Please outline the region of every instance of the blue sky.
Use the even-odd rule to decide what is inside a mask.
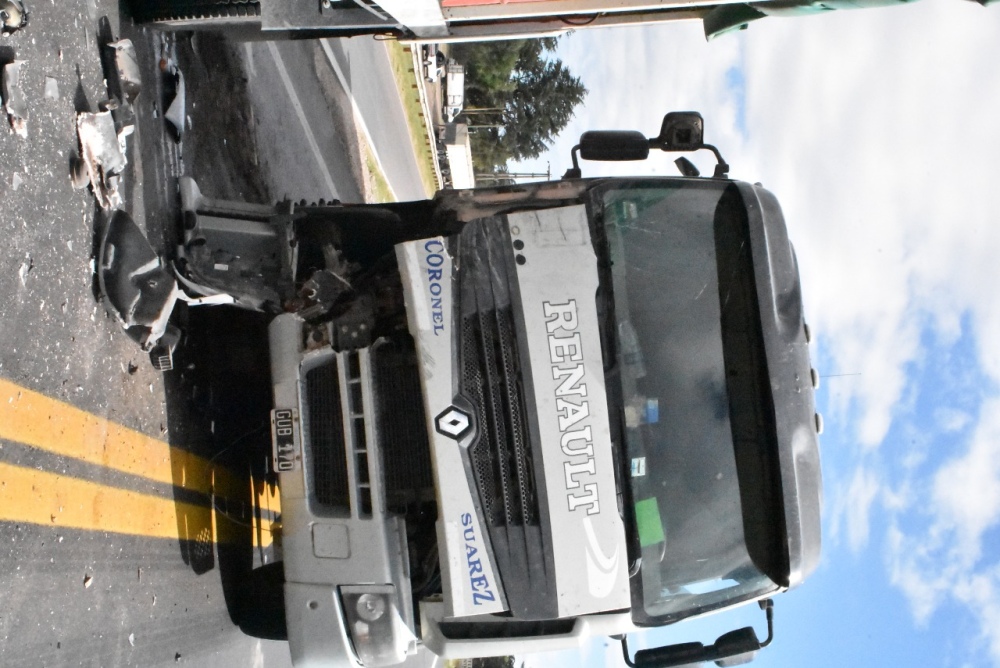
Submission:
[[[776,599],[777,640],[757,658],[757,666],[1000,666],[1000,244],[1000,208],[993,200],[1000,172],[1000,9],[957,0],[923,0],[903,7],[824,14],[820,17],[761,20],[747,31],[706,44],[697,23],[613,31],[582,31],[562,41],[559,55],[591,90],[583,107],[549,153],[531,168],[550,162],[556,176],[568,166],[569,149],[586,129],[635,129],[654,135],[666,111],[696,109],[705,115],[707,141],[719,146],[737,178],[763,182],[781,201],[801,265],[807,316],[816,334],[813,363],[825,376],[817,397],[827,428],[821,440],[825,481],[824,556],[818,572],[799,589]],[[649,642],[713,640],[717,633],[762,619],[755,609],[650,634]],[[677,173],[667,156],[640,165],[582,163],[584,174]],[[585,665],[620,665],[620,652],[597,642],[583,651]],[[529,657],[528,666],[576,665],[581,659],[575,655]],[[707,155],[695,161],[709,174],[712,167]]]

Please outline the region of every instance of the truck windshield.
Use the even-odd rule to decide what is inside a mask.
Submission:
[[[641,553],[640,571],[632,577],[633,617],[638,624],[662,624],[777,590],[771,574],[782,544],[783,522],[774,518],[774,484],[767,459],[775,457],[767,427],[771,399],[764,356],[745,205],[735,185],[722,181],[676,179],[653,182],[631,181],[630,187],[605,190],[601,195],[610,256],[627,462],[625,473],[631,483],[635,534]]]

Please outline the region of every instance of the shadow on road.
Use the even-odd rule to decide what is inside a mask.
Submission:
[[[179,304],[171,321],[183,331],[183,339],[175,354],[174,369],[164,375],[168,440],[173,449],[171,463],[180,555],[197,576],[220,578],[228,614],[236,625],[266,606],[255,585],[254,569],[274,561],[281,548],[276,544],[277,491],[269,474],[271,393],[265,316],[222,306],[191,308]],[[244,76],[232,46],[218,35],[145,32],[123,22],[122,35],[134,41],[144,84],[137,110],[136,148],[141,168],[130,165],[132,213],[154,247],[169,259],[181,236],[176,179],[183,174],[192,175],[211,192],[256,201],[269,201],[262,172],[253,165],[256,151]],[[170,89],[163,71],[168,61],[176,63],[184,74],[187,102],[187,127],[179,144],[168,130],[162,114]],[[280,590],[265,593],[280,600]]]
[[[173,461],[174,489],[183,492],[192,473],[211,477],[209,507],[189,506],[178,492],[178,532],[182,557],[198,575],[217,569],[231,618],[239,625],[264,601],[253,601],[253,569],[274,561],[276,550],[276,492],[273,476],[269,474],[271,389],[266,343],[266,317],[227,307],[190,308],[180,319],[186,336],[177,356],[174,371],[166,375],[167,412],[172,445],[187,449],[193,447],[212,465],[207,469],[182,461]]]

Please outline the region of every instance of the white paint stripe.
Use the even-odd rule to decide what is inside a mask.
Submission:
[[[244,42],[245,59],[247,63],[250,75],[256,77],[257,73],[255,67],[254,53],[250,42]]]
[[[253,663],[253,668],[264,668],[264,657],[262,649],[261,641],[258,639],[255,644],[253,650],[253,657],[252,655]]]
[[[315,138],[308,123],[302,104],[294,90],[292,83],[282,59],[274,42],[268,41],[267,45],[287,93],[305,134],[308,143],[320,170],[329,193],[336,198],[338,192]]]
[[[354,98],[349,85],[328,43],[328,39],[320,39],[319,42],[328,61],[350,101],[356,125],[364,137],[368,145],[370,153],[378,169],[385,178],[388,187],[393,200],[398,201],[398,197],[389,181],[389,177],[378,154],[376,147],[359,108]]]

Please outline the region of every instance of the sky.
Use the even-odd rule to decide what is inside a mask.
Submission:
[[[823,557],[817,572],[801,587],[775,599],[776,640],[757,657],[756,666],[935,666],[967,668],[1000,666],[1000,289],[1000,202],[991,198],[1000,188],[1000,6],[986,8],[965,0],[925,0],[899,7],[833,12],[814,17],[762,19],[744,32],[706,43],[699,23],[627,29],[581,31],[561,40],[558,54],[591,92],[549,154],[520,168],[544,170],[548,162],[557,178],[569,165],[569,152],[583,130],[632,128],[654,137],[667,110],[699,110],[705,118],[706,141],[719,147],[737,179],[762,183],[779,197],[800,264],[806,314],[814,334],[813,363],[823,377],[816,399],[827,426],[821,440],[824,482]],[[722,632],[754,622],[763,638],[763,615],[754,608],[635,636],[636,647],[694,640],[710,642]],[[527,666],[622,666],[620,648],[595,640],[580,653],[527,657]],[[666,155],[641,163],[581,163],[584,175],[678,173]],[[703,173],[711,174],[711,155],[693,156]]]

